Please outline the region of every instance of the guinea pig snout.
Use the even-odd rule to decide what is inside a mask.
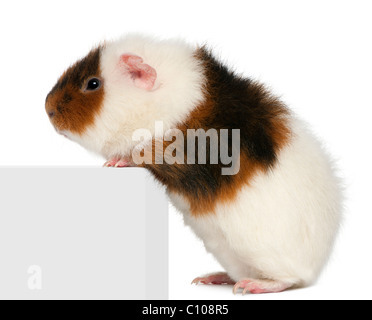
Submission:
[[[48,115],[51,120],[55,115],[56,113],[56,110],[53,105],[49,100],[50,99],[47,99],[45,105],[46,112]]]
[[[62,113],[66,105],[68,105],[72,98],[69,94],[64,94],[61,98],[52,96],[48,96],[46,100],[45,108],[48,115],[51,120],[59,113]]]

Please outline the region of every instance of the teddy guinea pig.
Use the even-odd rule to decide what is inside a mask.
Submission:
[[[258,82],[238,75],[222,63],[204,46],[195,46],[176,40],[154,40],[145,36],[129,35],[115,41],[110,41],[98,46],[64,72],[46,98],[46,113],[57,132],[101,155],[107,160],[104,166],[123,167],[136,165],[147,169],[165,186],[171,202],[183,215],[184,221],[204,243],[206,250],[212,254],[226,271],[197,278],[192,283],[215,284],[232,284],[234,293],[238,291],[256,293],[279,292],[293,287],[308,286],[315,282],[329,257],[338,231],[341,218],[341,192],[331,162],[319,143],[308,130],[306,124],[297,118],[287,106]],[[189,161],[187,152],[178,158],[181,162],[154,161],[174,142],[174,138],[161,140],[160,152],[152,150],[143,163],[133,161],[133,151],[140,150],[140,155],[159,142],[156,124],[160,120],[162,135],[173,129],[184,135],[176,146],[204,152],[206,162]],[[225,129],[230,135],[226,142],[209,139],[206,146],[202,147],[194,139],[194,146],[186,138],[189,129],[222,133]],[[224,145],[229,154],[239,151],[232,164],[238,164],[233,174],[221,174],[227,163],[210,155],[213,150],[222,150]],[[142,140],[142,150],[132,134],[140,128],[152,133]],[[239,132],[238,148],[233,147],[231,135],[235,129]]]

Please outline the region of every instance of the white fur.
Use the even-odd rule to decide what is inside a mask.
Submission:
[[[280,281],[290,285],[308,285],[315,281],[329,257],[340,222],[341,200],[340,191],[330,163],[317,141],[306,129],[305,124],[296,120],[292,120],[293,134],[291,144],[280,152],[278,163],[270,173],[257,175],[251,185],[243,188],[234,202],[217,205],[213,214],[194,218],[190,213],[188,203],[178,194],[170,194],[173,203],[184,215],[184,220],[204,242],[206,249],[212,253],[235,281],[247,278],[266,278]]]
[[[138,142],[132,141],[132,134],[137,129],[148,129],[154,137],[156,120],[163,121],[164,132],[173,127],[185,118],[193,108],[203,100],[202,88],[204,81],[203,69],[199,62],[194,56],[195,48],[177,40],[157,41],[143,36],[135,35],[130,35],[115,41],[105,43],[101,58],[101,65],[105,94],[102,112],[96,117],[94,125],[90,126],[83,135],[70,137],[74,140],[91,150],[101,154],[106,158],[110,158],[114,156],[127,156],[123,152],[129,153]],[[124,77],[118,65],[121,54],[131,53],[141,57],[145,63],[153,67],[158,72],[154,90],[150,91],[136,87],[128,77]]]

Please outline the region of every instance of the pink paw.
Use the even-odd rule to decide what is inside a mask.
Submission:
[[[253,294],[270,293],[274,293],[283,291],[291,287],[292,285],[280,281],[270,280],[249,279],[245,279],[236,283],[233,289],[233,293],[236,294],[239,289],[242,288],[243,290],[242,295],[246,294],[248,291]]]
[[[112,158],[105,162],[104,167],[117,167],[115,168],[122,167],[128,167],[132,166],[131,162],[128,160],[124,158]]]
[[[215,273],[217,274],[212,274],[208,276],[203,277],[199,277],[193,280],[192,283],[197,285],[200,283],[208,285],[210,284],[217,285],[228,284],[232,284],[236,283],[226,274],[228,273]]]

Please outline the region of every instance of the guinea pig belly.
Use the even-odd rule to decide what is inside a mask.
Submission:
[[[207,250],[211,252],[234,280],[255,277],[274,279],[296,284],[309,284],[315,281],[330,254],[340,222],[340,193],[338,182],[333,173],[330,161],[315,138],[307,132],[305,124],[297,120],[292,120],[292,141],[280,152],[276,166],[269,173],[258,173],[252,181],[241,189],[231,202],[217,202],[214,211],[206,215],[194,215],[190,213],[188,199],[179,194],[169,193],[170,198],[175,207],[183,213],[185,224],[190,226],[198,237],[202,239]]]
[[[297,120],[293,120],[292,125],[293,137],[291,143],[280,152],[277,164],[273,170],[266,174],[258,174],[249,186],[245,186],[239,193],[235,201],[217,205],[214,213],[220,229],[230,246],[240,258],[262,273],[265,277],[306,284],[313,282],[328,259],[338,230],[341,218],[341,194],[338,181],[333,172],[331,163],[318,142],[307,130],[305,124]]]

